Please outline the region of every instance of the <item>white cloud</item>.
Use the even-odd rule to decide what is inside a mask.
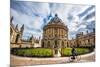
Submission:
[[[97,18],[93,17],[87,20],[85,21],[88,22],[95,21],[95,19]]]
[[[42,14],[42,17],[46,17],[50,12],[49,8],[49,4],[47,3],[37,3],[31,2],[27,2],[25,3],[29,10],[30,9],[32,11],[28,11],[27,9],[27,13],[30,15],[31,15],[34,14],[32,15],[37,14],[41,16]]]
[[[33,22],[33,28],[36,29],[41,29],[42,23],[43,25],[42,20],[44,18],[38,17],[34,17],[35,20]]]
[[[42,32],[43,31],[39,32],[35,31],[37,30],[41,30],[41,26],[45,25],[44,24],[43,19],[46,18],[47,18],[47,17],[51,12],[54,17],[55,12],[56,13],[57,13],[59,18],[61,18],[65,25],[67,25],[69,29],[69,33],[75,33],[71,35],[74,36],[77,31],[82,28],[82,29],[84,28],[85,30],[87,23],[85,22],[82,21],[84,20],[80,20],[79,16],[78,18],[78,14],[82,12],[90,6],[82,5],[77,5],[67,4],[69,5],[65,4],[59,4],[61,3],[57,4],[59,3],[53,4],[51,6],[51,3],[40,3],[28,2],[24,2],[24,4],[20,4],[24,6],[20,7],[18,7],[24,9],[25,13],[23,13],[15,9],[12,9],[11,7],[11,15],[14,16],[15,20],[14,18],[14,24],[18,24],[20,25],[25,24],[26,27],[25,28],[24,36],[26,36],[27,33],[31,33],[28,35],[33,34],[35,36],[41,36]],[[70,14],[72,18],[69,22],[68,16],[69,17]]]
[[[13,9],[11,9],[11,15],[14,16],[14,21],[13,21],[15,25],[18,24],[20,26],[19,29],[23,23],[25,26],[24,33],[23,37],[26,33],[28,33],[36,35],[37,34],[38,36],[38,33],[33,31],[34,30],[27,29],[27,27],[32,28],[37,30],[38,29],[42,29],[40,28],[42,23],[39,22],[42,20],[41,17],[32,17],[21,13],[16,11]],[[29,36],[30,36],[30,35],[29,34]]]

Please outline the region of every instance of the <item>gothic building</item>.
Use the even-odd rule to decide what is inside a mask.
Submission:
[[[36,38],[32,36],[28,39],[26,40],[22,39],[23,34],[24,30],[24,26],[23,24],[19,31],[18,27],[18,23],[15,27],[14,24],[11,22],[13,21],[13,17],[11,17],[10,22],[10,42],[11,46],[10,44],[11,48],[24,48],[29,47],[27,48],[32,47],[38,47],[37,44],[39,44],[39,39],[36,39]]]
[[[12,48],[12,46],[15,47],[19,46],[19,45],[21,42],[22,35],[24,30],[24,25],[21,26],[23,27],[21,27],[19,32],[18,27],[18,23],[15,27],[12,22],[13,18],[14,17],[11,17],[10,24],[10,43],[14,45],[11,45]],[[17,42],[17,46],[16,44]]]
[[[72,39],[68,41],[69,43],[68,42],[69,47],[95,47],[95,31],[89,33],[88,32],[85,34],[82,33],[84,32],[81,32],[77,34],[76,33],[76,38],[74,39]]]
[[[93,29],[93,32],[88,33],[88,30],[86,34],[82,34],[84,33],[82,32],[76,35],[76,42],[77,42],[76,46],[79,47],[89,47],[93,46],[94,48],[95,44],[95,29]]]

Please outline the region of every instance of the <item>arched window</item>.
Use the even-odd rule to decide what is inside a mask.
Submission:
[[[64,42],[62,41],[61,45],[62,43],[62,47],[64,47]]]
[[[57,32],[58,34],[56,27],[55,29],[55,37],[57,37]]]
[[[11,36],[13,32],[11,28],[10,29],[10,34]]]
[[[54,48],[57,48],[57,40],[55,40],[55,43]]]
[[[15,43],[17,43],[19,38],[19,34],[17,34],[16,38]]]
[[[48,47],[50,47],[50,41],[48,41]]]
[[[67,43],[67,47],[69,47],[68,41]]]
[[[88,39],[88,43],[90,43],[90,39]]]
[[[42,42],[42,47],[44,47],[44,42]]]

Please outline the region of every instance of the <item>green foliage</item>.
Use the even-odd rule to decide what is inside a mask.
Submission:
[[[62,54],[61,52],[62,56],[70,56],[71,54],[71,48],[62,48],[61,50]]]
[[[73,54],[71,52],[72,48],[62,48],[61,51],[62,56],[71,56]],[[89,53],[91,51],[87,48],[75,48],[78,55]]]
[[[87,48],[77,48],[76,50],[78,54],[78,55],[83,54],[89,53],[91,51]]]
[[[20,56],[24,54],[24,50],[21,51],[19,50],[15,52],[16,54]]]
[[[21,56],[34,57],[52,57],[53,55],[53,50],[52,49],[42,48],[32,48],[30,49],[19,49],[14,52],[15,53],[17,54],[15,55]]]

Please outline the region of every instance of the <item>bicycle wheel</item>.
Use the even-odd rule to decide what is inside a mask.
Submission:
[[[69,62],[68,60],[69,63],[74,61],[74,58],[73,60],[71,55],[69,58]]]
[[[76,61],[80,61],[81,60],[81,56],[76,56]]]

